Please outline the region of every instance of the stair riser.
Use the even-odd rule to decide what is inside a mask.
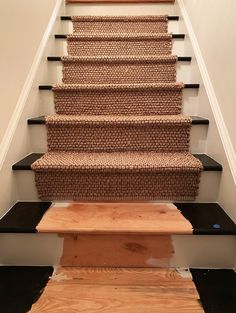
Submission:
[[[168,21],[149,21],[145,22],[145,21],[140,22],[140,21],[135,22],[127,21],[106,21],[73,21],[73,26],[74,32],[78,33],[93,34],[99,34],[103,33],[108,34],[133,33],[166,33],[168,30]]]
[[[107,89],[95,90],[54,90],[55,104],[55,109],[58,114],[64,114],[93,115],[127,115],[159,115],[178,114],[181,112],[182,96],[182,89],[163,90],[157,89],[151,90],[146,88],[142,90]]]
[[[98,123],[94,125],[87,123],[82,123],[79,125],[57,124],[49,123],[47,125],[48,145],[49,151],[74,151],[81,152],[85,151],[90,152],[98,152],[131,151],[147,151],[170,152],[177,152],[188,151],[189,145],[189,135],[191,124],[177,125],[160,125],[155,124],[134,126],[136,125],[111,125],[102,125]]]
[[[115,146],[113,142],[108,146],[106,129],[104,127],[103,139],[100,133],[99,137],[95,143],[93,130],[97,135],[97,130],[92,128],[91,129],[90,137],[87,136],[86,138],[82,137],[82,132],[77,134],[77,141],[71,142],[72,146],[81,147],[92,150],[96,148],[102,150],[106,149],[110,149]],[[190,132],[190,151],[193,153],[205,153],[205,146],[207,135],[208,125],[192,125]],[[29,128],[31,142],[33,151],[47,152],[47,131],[45,125],[31,125]],[[128,140],[129,142],[128,144],[127,140],[129,132],[123,134],[123,139],[122,144],[124,148],[127,148],[131,141],[130,136]],[[134,146],[140,145],[139,137],[133,137],[132,142],[136,145]],[[150,150],[153,150],[153,147],[157,147],[157,142],[155,142],[155,138],[153,138],[153,142],[151,146],[150,145]],[[68,134],[68,140],[66,139],[65,143],[68,147],[68,143],[72,140]],[[93,146],[89,140],[89,139],[93,139]],[[59,143],[55,142],[54,149]],[[150,142],[150,134],[147,141]],[[117,141],[115,145],[117,149],[118,148]],[[147,147],[147,142],[143,147]],[[60,134],[60,130],[58,130],[59,136]],[[153,135],[153,129],[152,131],[152,137]],[[60,144],[62,143],[60,138]],[[172,145],[175,145],[174,141]],[[120,145],[120,151],[122,148]],[[118,138],[121,140],[121,137]],[[101,128],[99,131],[101,132]]]
[[[63,83],[68,84],[122,84],[129,83],[127,84],[138,83],[156,83],[161,82],[166,83],[175,82],[176,78],[175,63],[171,63],[167,65],[163,63],[151,62],[111,62],[107,61],[101,62],[73,62],[63,61]]]
[[[202,172],[201,177],[199,188],[199,195],[195,201],[202,202],[216,202],[217,200],[221,174],[220,172]],[[35,176],[33,171],[18,171],[14,173],[18,187],[19,200],[38,200],[38,194],[35,185]],[[171,202],[174,202],[174,199],[170,199]],[[209,190],[209,185],[211,187]],[[157,201],[160,199],[156,199]],[[69,200],[71,199],[66,199]]]
[[[235,240],[234,236],[184,235],[175,235],[168,238],[157,238],[156,243],[152,238],[150,241],[141,236],[139,240],[138,236],[125,235],[126,241],[121,242],[115,241],[116,246],[126,259],[120,259],[120,267],[123,264],[129,264],[132,266],[143,260],[147,267],[167,267],[220,268],[234,268],[235,254]],[[1,234],[0,264],[7,265],[59,265],[64,259],[70,266],[84,262],[85,258],[92,266],[96,267],[99,261],[105,264],[101,266],[116,264],[118,263],[112,255],[116,255],[116,251],[112,243],[114,239],[110,234],[105,242],[94,237],[89,240],[75,235],[74,239],[70,239],[70,243],[73,247],[68,246],[63,237],[59,237],[55,234]],[[164,244],[165,240],[172,247],[171,254]],[[100,242],[99,250],[94,242]],[[84,254],[92,249],[92,255]],[[166,258],[159,257],[162,253]],[[79,243],[81,238],[81,247]],[[164,250],[160,251],[162,246]],[[76,255],[82,258],[76,258]],[[84,249],[80,249],[83,245]]]
[[[175,15],[177,10],[177,6],[169,3],[163,4],[159,3],[158,5],[154,3],[127,3],[123,4],[117,3],[113,3],[112,5],[108,3],[90,3],[86,5],[82,3],[81,4],[77,3],[77,4],[66,6],[66,14],[69,15],[90,15],[88,14],[95,15],[104,15],[104,12],[106,12],[106,15],[115,15],[113,14],[123,16],[129,14],[126,12],[131,12],[130,15],[157,15],[162,14]]]
[[[169,42],[165,42],[161,43],[161,41],[153,40],[146,40],[120,41],[122,40],[116,41],[111,41],[91,40],[87,41],[79,40],[68,40],[68,54],[75,56],[97,56],[95,55],[108,56],[131,55],[135,56],[146,55],[150,55],[171,54],[172,44]]]

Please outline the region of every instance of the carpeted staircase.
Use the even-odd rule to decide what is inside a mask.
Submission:
[[[41,199],[64,199],[97,201],[116,200],[192,200],[198,195],[198,187],[202,166],[201,162],[188,152],[191,118],[181,114],[182,94],[183,84],[176,81],[176,64],[178,57],[171,55],[172,35],[167,33],[168,16],[154,16],[118,17],[72,16],[74,34],[67,37],[69,55],[62,58],[63,70],[63,84],[53,87],[57,115],[46,117],[49,152],[31,166],[35,172],[38,191]]]

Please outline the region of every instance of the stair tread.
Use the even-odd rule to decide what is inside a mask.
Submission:
[[[71,18],[75,21],[84,21],[82,22],[89,21],[93,22],[100,21],[149,21],[166,20],[167,22],[168,16],[169,15],[101,15],[103,16],[95,15],[73,15]]]
[[[49,152],[44,155],[32,165],[33,169],[38,170],[45,168],[45,169],[70,170],[110,170],[129,171],[133,172],[136,169],[140,171],[157,170],[174,170],[179,171],[186,170],[199,172],[203,165],[190,153],[167,153],[145,152],[123,152],[101,153],[88,153],[80,152],[82,153],[72,152]]]
[[[101,39],[121,39],[129,41],[129,40],[136,39],[146,40],[159,39],[167,39],[172,38],[172,34],[170,33],[129,33],[131,34],[125,33],[81,33],[75,32],[77,33],[69,34],[67,35],[67,39],[70,40],[77,40],[84,39],[88,40]]]
[[[119,269],[115,268],[103,268],[105,269],[95,268],[63,267],[56,270],[39,300],[33,306],[31,312],[49,312],[54,310],[72,312],[86,311],[92,313],[104,311],[117,313],[126,312],[132,313],[137,312],[163,312],[174,313],[187,311],[186,312],[202,313],[204,312],[198,299],[199,298],[197,290],[191,278],[191,274],[184,278],[176,269],[133,269],[123,268]]]
[[[133,90],[133,89],[137,90],[144,89],[162,89],[166,90],[173,89],[183,89],[185,85],[182,83],[134,83],[132,84],[58,84],[53,86],[53,90],[77,90],[77,89],[81,90],[85,90],[89,89],[94,90],[103,90],[110,89],[114,90],[121,89],[129,89]]]
[[[31,165],[45,154],[41,153],[33,153],[28,155],[19,161],[14,164],[13,163],[12,169],[15,170],[30,170],[32,169]],[[203,166],[203,170],[206,171],[222,171],[222,167],[221,164],[220,164],[213,159],[207,155],[203,154],[194,154],[194,156],[200,160]]]
[[[178,57],[173,55],[156,55],[152,56],[148,55],[144,56],[142,55],[136,56],[128,55],[122,56],[124,55],[118,55],[112,56],[114,55],[98,56],[100,55],[96,56],[63,56],[62,59],[63,62],[107,62],[106,65],[108,65],[112,63],[113,62],[120,62],[118,63],[125,62],[155,62],[172,63],[176,63],[178,59]]]
[[[28,119],[28,125],[44,124],[50,122],[62,124],[64,123],[69,124],[70,122],[93,123],[98,123],[96,122],[103,123],[112,122],[125,124],[126,123],[141,123],[145,122],[149,123],[149,122],[153,123],[158,122],[167,123],[171,122],[172,123],[179,123],[190,122],[197,125],[208,125],[210,121],[206,118],[197,116],[188,116],[180,114],[181,115],[152,115],[148,116],[128,115],[121,115],[123,116],[117,115],[61,115],[41,116],[33,118]]]
[[[121,203],[117,202],[109,203],[85,203],[57,202],[51,206],[51,202],[17,202],[0,220],[0,233],[33,233],[38,231],[43,232],[53,232],[57,229],[63,230],[63,233],[70,232],[73,228],[76,233],[80,229],[89,230],[88,227],[92,228],[90,223],[94,223],[92,212],[95,212],[97,229],[108,231],[108,226],[115,231],[125,229],[138,232],[143,231],[145,225],[147,233],[153,230],[157,232],[165,231],[171,233],[178,232],[179,234],[188,232],[197,235],[205,234],[206,235],[236,235],[236,225],[217,203],[176,203],[172,204],[164,203],[145,202],[131,203]],[[134,225],[129,221],[133,220],[139,223]],[[86,219],[78,220],[85,215]],[[107,216],[102,215],[106,211]],[[159,223],[160,219],[163,223],[163,225]],[[95,232],[95,226],[91,229]],[[124,214],[129,211],[129,215]],[[172,222],[171,226],[167,223]],[[157,216],[156,224],[154,223]]]
[[[133,233],[178,234],[192,234],[192,225],[173,204],[169,203],[165,204],[151,203],[54,203],[42,218],[37,227],[37,232],[64,233]]]
[[[187,123],[191,123],[191,119],[187,116],[183,115],[173,115],[139,116],[130,115],[128,116],[94,115],[83,116],[75,115],[54,115],[46,117],[46,123],[64,123],[68,124],[73,123],[71,124],[80,123],[99,123],[99,125],[106,123],[128,124],[132,123],[133,124],[156,123],[164,123],[171,124],[175,123],[178,124]]]

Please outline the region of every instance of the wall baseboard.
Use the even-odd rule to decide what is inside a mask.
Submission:
[[[11,143],[14,136],[15,132],[26,102],[33,84],[34,79],[40,63],[49,37],[60,9],[63,0],[57,0],[55,6],[48,24],[43,36],[36,53],[31,67],[17,102],[15,108],[15,109],[9,122],[6,130],[2,140],[0,144],[1,148],[0,153],[0,171],[3,165]]]
[[[214,88],[211,81],[200,47],[191,22],[187,11],[184,4],[183,0],[178,0],[178,4],[188,32],[199,68],[212,110],[215,120],[220,136],[225,152],[229,165],[234,181],[236,186],[236,154],[231,140],[229,134],[227,127],[225,123],[223,115],[221,111],[220,106],[215,93]]]

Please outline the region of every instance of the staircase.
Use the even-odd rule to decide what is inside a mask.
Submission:
[[[53,72],[54,81],[42,81],[38,87],[41,101],[40,115],[27,117],[28,128],[32,151],[12,165],[15,181],[19,188],[21,201],[16,202],[0,220],[2,250],[0,260],[3,265],[19,265],[36,266],[31,268],[15,267],[16,275],[44,276],[39,289],[37,281],[26,280],[27,287],[35,291],[33,298],[39,297],[42,289],[46,286],[44,293],[29,312],[166,312],[234,312],[234,302],[230,297],[228,307],[217,301],[214,279],[227,278],[226,282],[235,280],[235,273],[232,269],[235,265],[235,224],[217,201],[223,167],[216,159],[206,153],[206,146],[213,137],[208,134],[214,121],[211,114],[200,114],[207,111],[201,102],[204,86],[193,78],[196,67],[194,54],[184,54],[188,51],[185,33],[180,32],[182,23],[181,17],[173,1],[151,1],[157,4],[140,4],[141,12],[137,5],[78,4],[85,1],[68,0],[66,8],[61,13],[60,20],[62,33],[54,34],[55,48],[47,58],[48,66]],[[25,296],[21,313],[29,310],[34,301]],[[204,290],[203,284],[212,289],[212,299]],[[216,303],[214,311],[210,311],[212,303]],[[50,266],[59,266],[54,272]],[[221,271],[214,268],[225,269],[223,277]],[[134,15],[125,15],[126,10]]]

